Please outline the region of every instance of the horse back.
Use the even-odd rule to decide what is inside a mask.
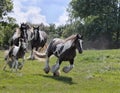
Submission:
[[[48,46],[47,50],[47,54],[49,57],[52,53],[53,55],[56,49],[58,44],[59,46],[59,44],[62,45],[63,44],[63,40],[58,38],[56,38],[52,40]]]

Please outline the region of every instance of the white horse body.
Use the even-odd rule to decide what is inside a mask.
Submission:
[[[11,66],[9,67],[13,69],[11,69],[13,72],[14,67],[16,70],[16,72],[18,68],[21,69],[24,63],[25,58],[24,60],[26,49],[26,44],[23,39],[20,39],[19,42],[19,46],[17,46],[15,45],[10,48],[6,57],[6,64],[4,66],[3,70],[5,70],[7,65]],[[19,57],[20,58],[24,59],[23,60],[22,64],[18,62]]]

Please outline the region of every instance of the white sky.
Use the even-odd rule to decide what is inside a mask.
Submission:
[[[37,24],[41,23],[45,23],[43,24],[48,25],[49,23],[53,23],[57,25],[58,27],[58,25],[62,25],[62,24],[64,25],[68,19],[68,15],[66,11],[66,7],[67,8],[70,1],[71,0],[13,0],[14,6],[13,13],[10,13],[9,15],[15,18],[16,18],[18,24],[19,24],[23,22],[29,22]]]

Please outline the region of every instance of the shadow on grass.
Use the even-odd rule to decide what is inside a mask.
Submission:
[[[50,78],[64,83],[71,85],[74,84],[78,84],[75,82],[73,82],[71,77],[61,76],[57,76],[59,77],[55,76],[45,75],[39,74],[39,76],[42,76],[46,78]]]

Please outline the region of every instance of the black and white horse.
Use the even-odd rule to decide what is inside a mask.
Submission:
[[[30,26],[24,23],[22,23],[19,29],[16,29],[16,32],[15,32],[10,40],[10,46],[14,45],[18,46],[19,44],[19,38],[25,39],[24,40],[27,44],[28,36],[27,32],[30,27],[28,27]]]
[[[10,43],[11,47],[13,45],[17,45],[18,47],[18,42],[19,38],[25,39],[24,40],[26,43],[28,48],[28,45],[31,49],[30,48],[31,52],[29,59],[34,59],[35,58],[33,53],[33,49],[38,50],[39,47],[42,47],[40,48],[44,47],[44,46],[46,43],[47,39],[47,35],[44,31],[40,31],[39,29],[39,25],[37,28],[37,26],[32,28],[28,25],[24,23],[22,23],[19,30],[18,28],[11,39]]]
[[[65,40],[57,38],[52,40],[48,47],[46,54],[46,59],[47,57],[46,61],[46,65],[44,69],[45,73],[49,73],[50,69],[49,63],[49,59],[51,55],[54,55],[58,58],[56,64],[52,66],[52,69],[51,70],[54,76],[59,76],[60,72],[59,74],[59,69],[62,62],[63,61],[69,61],[70,63],[70,65],[63,68],[63,70],[66,74],[67,73],[74,67],[74,59],[76,55],[76,48],[80,54],[81,53],[83,52],[82,45],[82,36],[79,34],[75,34],[77,35],[73,35],[65,39]]]
[[[17,69],[21,69],[23,67],[25,54],[26,52],[26,44],[24,40],[25,39],[19,38],[19,45],[18,46],[14,45],[12,46],[8,52],[6,59],[6,62],[4,66],[3,70],[5,70],[7,65],[9,65],[12,71],[13,71],[14,67],[17,72]],[[18,59],[21,58],[23,59],[23,63],[22,64],[18,62]]]
[[[32,38],[28,41],[30,41],[31,51],[30,58],[28,59],[34,59],[35,58],[34,55],[33,50],[34,48],[37,52],[38,48],[43,48],[47,41],[47,36],[46,32],[42,31],[39,30],[39,26],[36,27],[33,27],[33,31],[31,35],[30,33],[31,37]]]

